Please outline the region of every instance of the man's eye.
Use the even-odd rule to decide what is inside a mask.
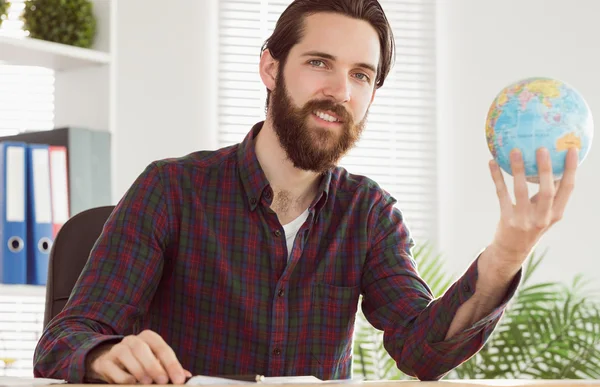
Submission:
[[[310,60],[309,63],[314,66],[317,67],[324,67],[325,65],[325,63],[321,60]]]
[[[370,80],[369,76],[363,73],[356,73],[355,75],[359,80],[364,81],[365,81],[369,82]]]

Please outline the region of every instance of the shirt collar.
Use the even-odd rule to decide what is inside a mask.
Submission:
[[[237,152],[238,164],[240,176],[242,183],[248,202],[251,211],[254,211],[260,202],[262,195],[268,192],[270,196],[273,194],[265,174],[261,167],[256,154],[255,145],[255,139],[263,126],[264,120],[254,125],[243,141],[239,144]],[[323,173],[318,192],[309,209],[312,213],[313,209],[320,210],[326,202],[329,191],[332,174],[331,169]],[[269,196],[269,203],[273,199]]]

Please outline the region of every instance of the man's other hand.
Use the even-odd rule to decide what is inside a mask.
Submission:
[[[102,345],[92,350],[88,356],[86,367],[86,379],[99,380],[109,383],[120,384],[166,384],[170,382],[174,384],[184,384],[186,377],[192,377],[191,373],[183,368],[171,347],[156,333],[150,330],[146,330],[136,335],[128,335],[119,343]]]

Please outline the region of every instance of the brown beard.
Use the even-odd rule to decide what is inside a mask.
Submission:
[[[359,139],[366,123],[367,115],[356,125],[353,118],[344,107],[329,100],[310,100],[302,108],[298,108],[293,105],[285,84],[284,76],[281,72],[276,81],[276,85],[271,95],[270,113],[273,121],[273,127],[281,145],[294,167],[304,170],[322,173],[334,167],[341,157],[354,146]],[[342,129],[339,135],[332,130],[308,124],[309,119],[315,110],[330,111],[337,115],[342,121]]]

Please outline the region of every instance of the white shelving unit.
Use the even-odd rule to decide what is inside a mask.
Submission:
[[[69,126],[108,131],[114,134],[115,112],[115,78],[114,72],[116,0],[92,0],[97,21],[97,33],[93,47],[89,49],[24,37],[0,36],[0,64],[36,66],[50,68],[55,71],[55,127]],[[44,308],[45,287],[40,286],[0,284],[0,375],[21,376],[31,376],[33,350],[41,332]],[[3,364],[2,357],[16,360],[9,366]]]
[[[111,57],[109,53],[95,50],[76,47],[71,47],[67,45],[30,38],[20,38],[0,36],[0,57],[5,61],[11,64],[34,66],[39,66],[53,69],[57,71],[66,71],[79,69],[88,67],[109,65]]]
[[[41,286],[37,285],[36,286],[30,285],[20,285],[0,284],[0,295],[8,297],[14,296],[15,297],[19,297],[23,296],[41,298],[45,298],[45,286]]]
[[[55,69],[55,126],[80,126],[96,130],[114,131],[114,106],[113,102],[114,84],[113,68],[115,40],[112,25],[116,11],[116,0],[93,0],[95,14],[97,21],[97,32],[93,48],[87,49],[25,37],[16,37],[0,36],[0,62],[7,64],[37,66]]]
[[[15,285],[0,285],[0,376],[17,376],[28,377],[32,376],[33,364],[33,355],[35,348],[43,329],[43,325],[45,298],[45,287],[41,286]]]

